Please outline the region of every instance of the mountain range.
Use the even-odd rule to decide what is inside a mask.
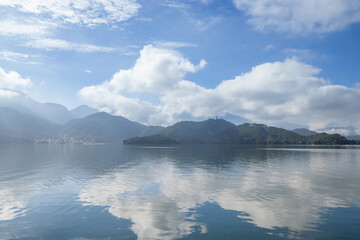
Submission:
[[[49,103],[39,103],[23,93],[6,89],[0,89],[0,143],[31,143],[35,141],[41,142],[76,143],[119,143],[123,141],[127,143],[147,143],[158,144],[169,143],[224,144],[305,144],[309,143],[324,144],[345,144],[354,143],[355,141],[346,142],[346,138],[339,135],[318,134],[307,129],[297,129],[290,131],[281,128],[271,127],[262,124],[244,123],[246,119],[230,114],[226,114],[220,118],[206,120],[198,122],[192,121],[183,121],[166,128],[158,126],[148,126],[132,121],[120,116],[114,116],[103,112],[99,112],[95,109],[85,105],[80,106],[70,111],[65,107],[59,104]]]
[[[150,135],[162,129],[162,127],[154,126],[148,126],[132,121],[120,116],[114,116],[97,110],[86,105],[82,105],[70,111],[65,107],[59,104],[47,103],[40,103],[34,100],[25,94],[20,92],[6,89],[0,89],[0,143],[27,143],[36,141],[39,142],[57,142],[88,143],[118,143],[129,137]]]
[[[307,136],[303,136],[291,131],[280,128],[273,127],[262,124],[251,124],[247,123],[236,126],[236,125],[221,119],[210,119],[205,121],[199,122],[183,121],[161,130],[156,134],[148,136],[131,138],[124,141],[124,144],[320,144],[324,145],[351,144],[357,144],[357,142],[348,139],[338,134],[328,134],[324,133]]]

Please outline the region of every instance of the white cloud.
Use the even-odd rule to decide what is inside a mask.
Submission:
[[[200,61],[199,65],[194,65],[189,61],[181,56],[178,52],[170,50],[158,48],[148,45],[141,50],[139,59],[136,62],[133,68],[128,70],[122,70],[115,74],[113,78],[108,84],[117,91],[125,90],[131,92],[146,92],[159,93],[165,90],[172,89],[181,81],[186,73],[191,72],[193,73],[204,67],[207,63],[203,60]]]
[[[194,73],[206,66],[206,60],[201,60],[199,65],[194,65],[188,60],[182,57],[179,52],[173,50],[157,48],[148,44],[141,50],[140,55],[133,68],[126,70],[121,70],[115,74],[111,80],[97,86],[84,87],[78,94],[85,99],[91,101],[100,108],[116,114],[125,116],[131,119],[146,123],[161,124],[165,122],[173,121],[171,113],[166,111],[160,106],[156,106],[149,102],[134,98],[125,97],[121,92],[138,93],[136,92],[155,94],[162,94],[173,90],[174,89],[190,88],[183,79],[186,73],[190,72]]]
[[[46,1],[18,0],[10,1],[4,0],[0,2],[0,9],[5,10],[7,14],[0,19],[0,35],[11,37],[19,37],[19,39],[11,38],[17,41],[21,39],[20,44],[36,48],[50,50],[56,49],[60,50],[86,52],[113,52],[113,48],[88,44],[74,43],[52,37],[55,33],[54,29],[61,28],[65,28],[70,24],[74,24],[82,26],[91,27],[102,24],[113,25],[127,20],[137,15],[138,10],[141,6],[134,0],[50,0]],[[123,53],[127,55],[132,53],[128,51]]]
[[[182,10],[184,10],[189,8],[191,7],[187,4],[178,0],[163,0],[165,1],[161,4],[164,6],[172,8],[176,8]]]
[[[34,61],[34,58],[39,57],[36,55],[23,53],[10,51],[6,50],[0,50],[0,59],[12,62],[22,63],[29,64],[42,64],[42,63]]]
[[[0,98],[5,99],[11,99],[13,98],[21,95],[20,93],[15,91],[4,89],[0,89]]]
[[[265,46],[264,50],[267,51],[269,51],[275,48],[275,45],[271,44],[267,44],[269,45]]]
[[[149,102],[140,100],[141,99],[126,97],[120,94],[116,93],[116,91],[110,87],[105,84],[104,85],[92,86],[83,88],[79,93],[80,96],[85,99],[94,103],[95,106],[101,111],[109,112],[118,115],[126,116],[128,118],[134,120],[136,119],[141,122],[162,123],[167,119],[157,120],[157,118],[162,118],[158,115],[160,115],[161,108],[153,105]]]
[[[31,20],[23,22],[12,20],[3,20],[1,21],[0,22],[0,33],[1,35],[10,36],[24,36],[33,38],[48,34],[49,31],[51,27],[55,27],[56,25],[55,23],[37,20]]]
[[[327,124],[342,123],[359,127],[360,113],[357,108],[360,98],[360,89],[331,84],[318,76],[320,69],[301,62],[294,58],[280,62],[266,63],[256,66],[249,72],[228,80],[223,81],[214,89],[205,88],[193,82],[184,79],[186,73],[193,73],[204,67],[206,62],[202,60],[199,65],[195,65],[180,55],[177,51],[157,48],[152,46],[145,46],[134,66],[127,70],[121,70],[113,76],[111,80],[98,85],[84,88],[78,92],[80,96],[105,110],[143,123],[164,125],[172,123],[182,114],[186,113],[196,117],[218,115],[225,112],[230,112],[241,115],[253,121],[274,124],[285,121],[301,124],[307,124],[314,129],[324,128]],[[156,105],[141,97],[149,94],[159,100]]]
[[[0,88],[8,88],[13,89],[17,87],[28,87],[32,84],[29,78],[24,78],[18,73],[14,71],[12,71],[6,72],[5,70],[0,67]]]
[[[12,0],[10,1],[6,0],[0,2],[0,6],[4,6],[11,7],[21,12],[35,15],[44,18],[48,18],[67,23],[81,24],[91,26],[102,24],[112,24],[126,20],[136,15],[138,10],[141,6],[134,0],[50,0],[44,1],[22,0]]]
[[[0,21],[0,35],[8,36],[10,37],[19,36],[26,40],[21,41],[20,45],[39,49],[50,50],[79,51],[77,52],[113,52],[118,50],[116,49],[110,47],[100,46],[89,44],[70,42],[65,40],[59,39],[49,38],[51,29],[58,27],[60,26],[53,22],[49,21],[33,20],[31,21],[21,22],[10,20]],[[0,52],[0,58],[7,60],[13,61],[26,56],[6,51],[2,51],[4,52]],[[119,50],[118,52],[128,56],[129,51]]]
[[[76,43],[67,41],[61,39],[39,38],[37,39],[33,39],[24,44],[24,46],[41,49],[48,50],[63,50],[68,51],[89,52],[114,52],[116,49],[108,47],[100,46],[93,45],[89,44]]]
[[[339,134],[345,136],[354,135],[354,130],[347,129],[345,128],[341,129],[337,128],[333,128],[326,130],[320,132],[324,132],[330,134]]]
[[[213,1],[214,0],[200,0],[203,4],[207,4]]]
[[[9,61],[16,62],[23,61],[29,59],[30,55],[22,53],[15,52],[9,51],[1,51],[0,49],[0,59],[6,60]]]
[[[138,21],[145,22],[152,22],[153,21],[152,18],[140,17],[135,19]]]
[[[169,41],[156,41],[152,43],[155,46],[161,48],[168,48],[172,49],[188,47],[197,47],[197,45],[192,43],[185,42]]]
[[[194,18],[189,16],[189,20],[198,30],[203,31],[207,30],[208,29],[214,25],[222,21],[222,17],[218,16],[208,17],[204,19],[200,19]]]
[[[250,17],[249,22],[251,24],[259,31],[264,31],[273,30],[279,32],[287,32],[297,34],[320,33],[325,33],[342,30],[352,24],[360,21],[360,2],[357,0],[333,0],[330,2],[327,0],[266,0],[233,0],[236,7]]]
[[[287,48],[281,51],[285,54],[285,55],[290,57],[294,57],[301,60],[308,60],[313,59],[319,56],[314,52],[309,49],[301,49],[291,48]]]

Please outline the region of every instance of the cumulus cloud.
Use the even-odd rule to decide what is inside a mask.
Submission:
[[[0,6],[12,7],[18,11],[43,17],[49,16],[52,19],[67,23],[84,24],[82,25],[92,26],[102,24],[112,24],[118,22],[124,21],[136,15],[140,5],[134,0],[105,0],[107,1],[99,0],[68,0],[64,1],[60,0],[35,1],[31,0],[6,0],[0,2]]]
[[[0,67],[0,88],[8,88],[13,89],[17,87],[28,87],[32,84],[29,78],[24,78],[18,73],[14,71],[10,71],[6,72],[5,70]]]
[[[195,65],[181,56],[178,52],[165,49],[158,48],[148,45],[141,50],[139,58],[132,69],[125,70],[121,70],[113,76],[113,79],[107,84],[118,92],[125,90],[131,92],[141,92],[160,93],[166,90],[173,89],[182,80],[186,73],[190,72],[194,73],[206,65],[205,59],[200,61],[199,65]]]
[[[236,7],[250,17],[249,22],[251,24],[259,31],[273,30],[279,32],[287,32],[297,34],[320,33],[325,33],[342,30],[352,24],[360,21],[360,2],[357,0],[332,0],[330,4],[328,0],[279,0],[275,1],[271,0],[233,0]]]
[[[262,64],[254,67],[248,72],[229,80],[225,80],[213,89],[206,88],[184,78],[187,73],[193,73],[203,68],[207,63],[202,59],[198,65],[194,65],[177,51],[149,46],[145,46],[134,66],[126,70],[121,70],[115,74],[112,79],[99,85],[86,87],[79,91],[79,95],[102,109],[143,123],[164,125],[172,123],[182,114],[190,114],[195,117],[221,115],[221,113],[230,112],[244,116],[252,121],[263,122],[270,124],[286,121],[302,124],[307,123],[314,129],[324,128],[328,123],[341,122],[358,126],[360,115],[357,106],[360,101],[360,90],[340,85],[333,85],[318,76],[321,70],[311,65],[303,63],[295,58],[287,59],[283,61]],[[149,101],[154,98],[158,101]]]
[[[198,65],[194,65],[188,60],[181,56],[179,52],[167,49],[158,48],[148,45],[141,50],[140,55],[133,68],[125,70],[121,70],[115,74],[111,80],[99,85],[95,86],[86,87],[79,91],[79,95],[97,105],[100,109],[107,110],[116,114],[123,115],[131,119],[146,123],[161,123],[173,121],[171,113],[165,112],[163,106],[156,106],[149,102],[135,98],[130,98],[120,94],[125,92],[134,93],[146,93],[158,95],[162,95],[177,89],[181,90],[188,83],[193,84],[182,79],[187,72],[195,72],[206,66],[206,60],[201,60]]]
[[[119,115],[125,116],[130,119],[145,123],[163,123],[164,119],[161,121],[156,119],[161,118],[161,107],[155,106],[152,103],[135,98],[126,97],[120,94],[115,92],[112,88],[107,86],[107,84],[102,85],[92,86],[83,88],[79,93],[80,96],[87,100],[92,102],[99,110]]]

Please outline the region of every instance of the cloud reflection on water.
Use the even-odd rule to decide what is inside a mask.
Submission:
[[[0,189],[0,221],[12,220],[26,213],[26,206],[25,202],[22,201],[17,199],[16,194],[12,193],[11,190],[7,189]]]
[[[91,205],[107,207],[108,211],[114,216],[130,220],[133,224],[131,228],[140,239],[172,239],[186,236],[196,231],[207,232],[206,223],[197,222],[196,208],[208,202],[217,204],[226,210],[232,210],[248,214],[248,217],[241,216],[259,227],[268,229],[283,228],[296,232],[314,229],[322,221],[321,216],[329,208],[336,207],[350,201],[357,193],[351,192],[351,188],[344,187],[335,190],[331,184],[336,182],[336,168],[324,166],[324,162],[337,160],[337,155],[325,152],[309,151],[307,155],[308,159],[300,160],[310,162],[299,164],[296,159],[283,164],[289,159],[271,160],[262,165],[256,165],[244,169],[240,162],[234,162],[225,168],[219,168],[213,169],[206,166],[194,166],[189,168],[179,167],[174,159],[164,158],[158,161],[147,161],[127,169],[116,170],[96,178],[80,192],[79,199],[85,205]],[[348,179],[357,183],[357,179]]]

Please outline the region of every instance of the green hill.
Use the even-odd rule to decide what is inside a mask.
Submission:
[[[231,123],[221,119],[211,119],[201,122],[193,122],[187,121],[177,123],[160,131],[155,135],[144,137],[138,137],[125,140],[123,144],[327,144],[331,145],[338,144],[356,144],[356,142],[347,140],[346,138],[336,134],[332,135],[326,134],[320,134],[308,137],[299,135],[297,133],[280,128],[272,127],[261,124],[251,124],[247,123],[237,126]]]
[[[205,121],[200,122],[184,121],[177,123],[158,132],[158,134],[168,138],[174,139],[181,143],[194,143],[198,144],[211,143],[219,142],[221,138],[224,143],[228,140],[222,138],[224,134],[236,130],[236,125],[221,119],[218,120],[210,119]]]
[[[357,142],[353,140],[349,140],[345,137],[338,134],[331,134],[321,133],[319,134],[307,137],[308,141],[309,144],[313,144],[330,145],[338,145],[353,144],[357,144]]]
[[[261,124],[246,124],[238,125],[238,133],[241,139],[239,143],[244,144],[302,144],[306,143],[306,139],[302,136],[291,131],[287,130],[281,128],[271,127]]]

